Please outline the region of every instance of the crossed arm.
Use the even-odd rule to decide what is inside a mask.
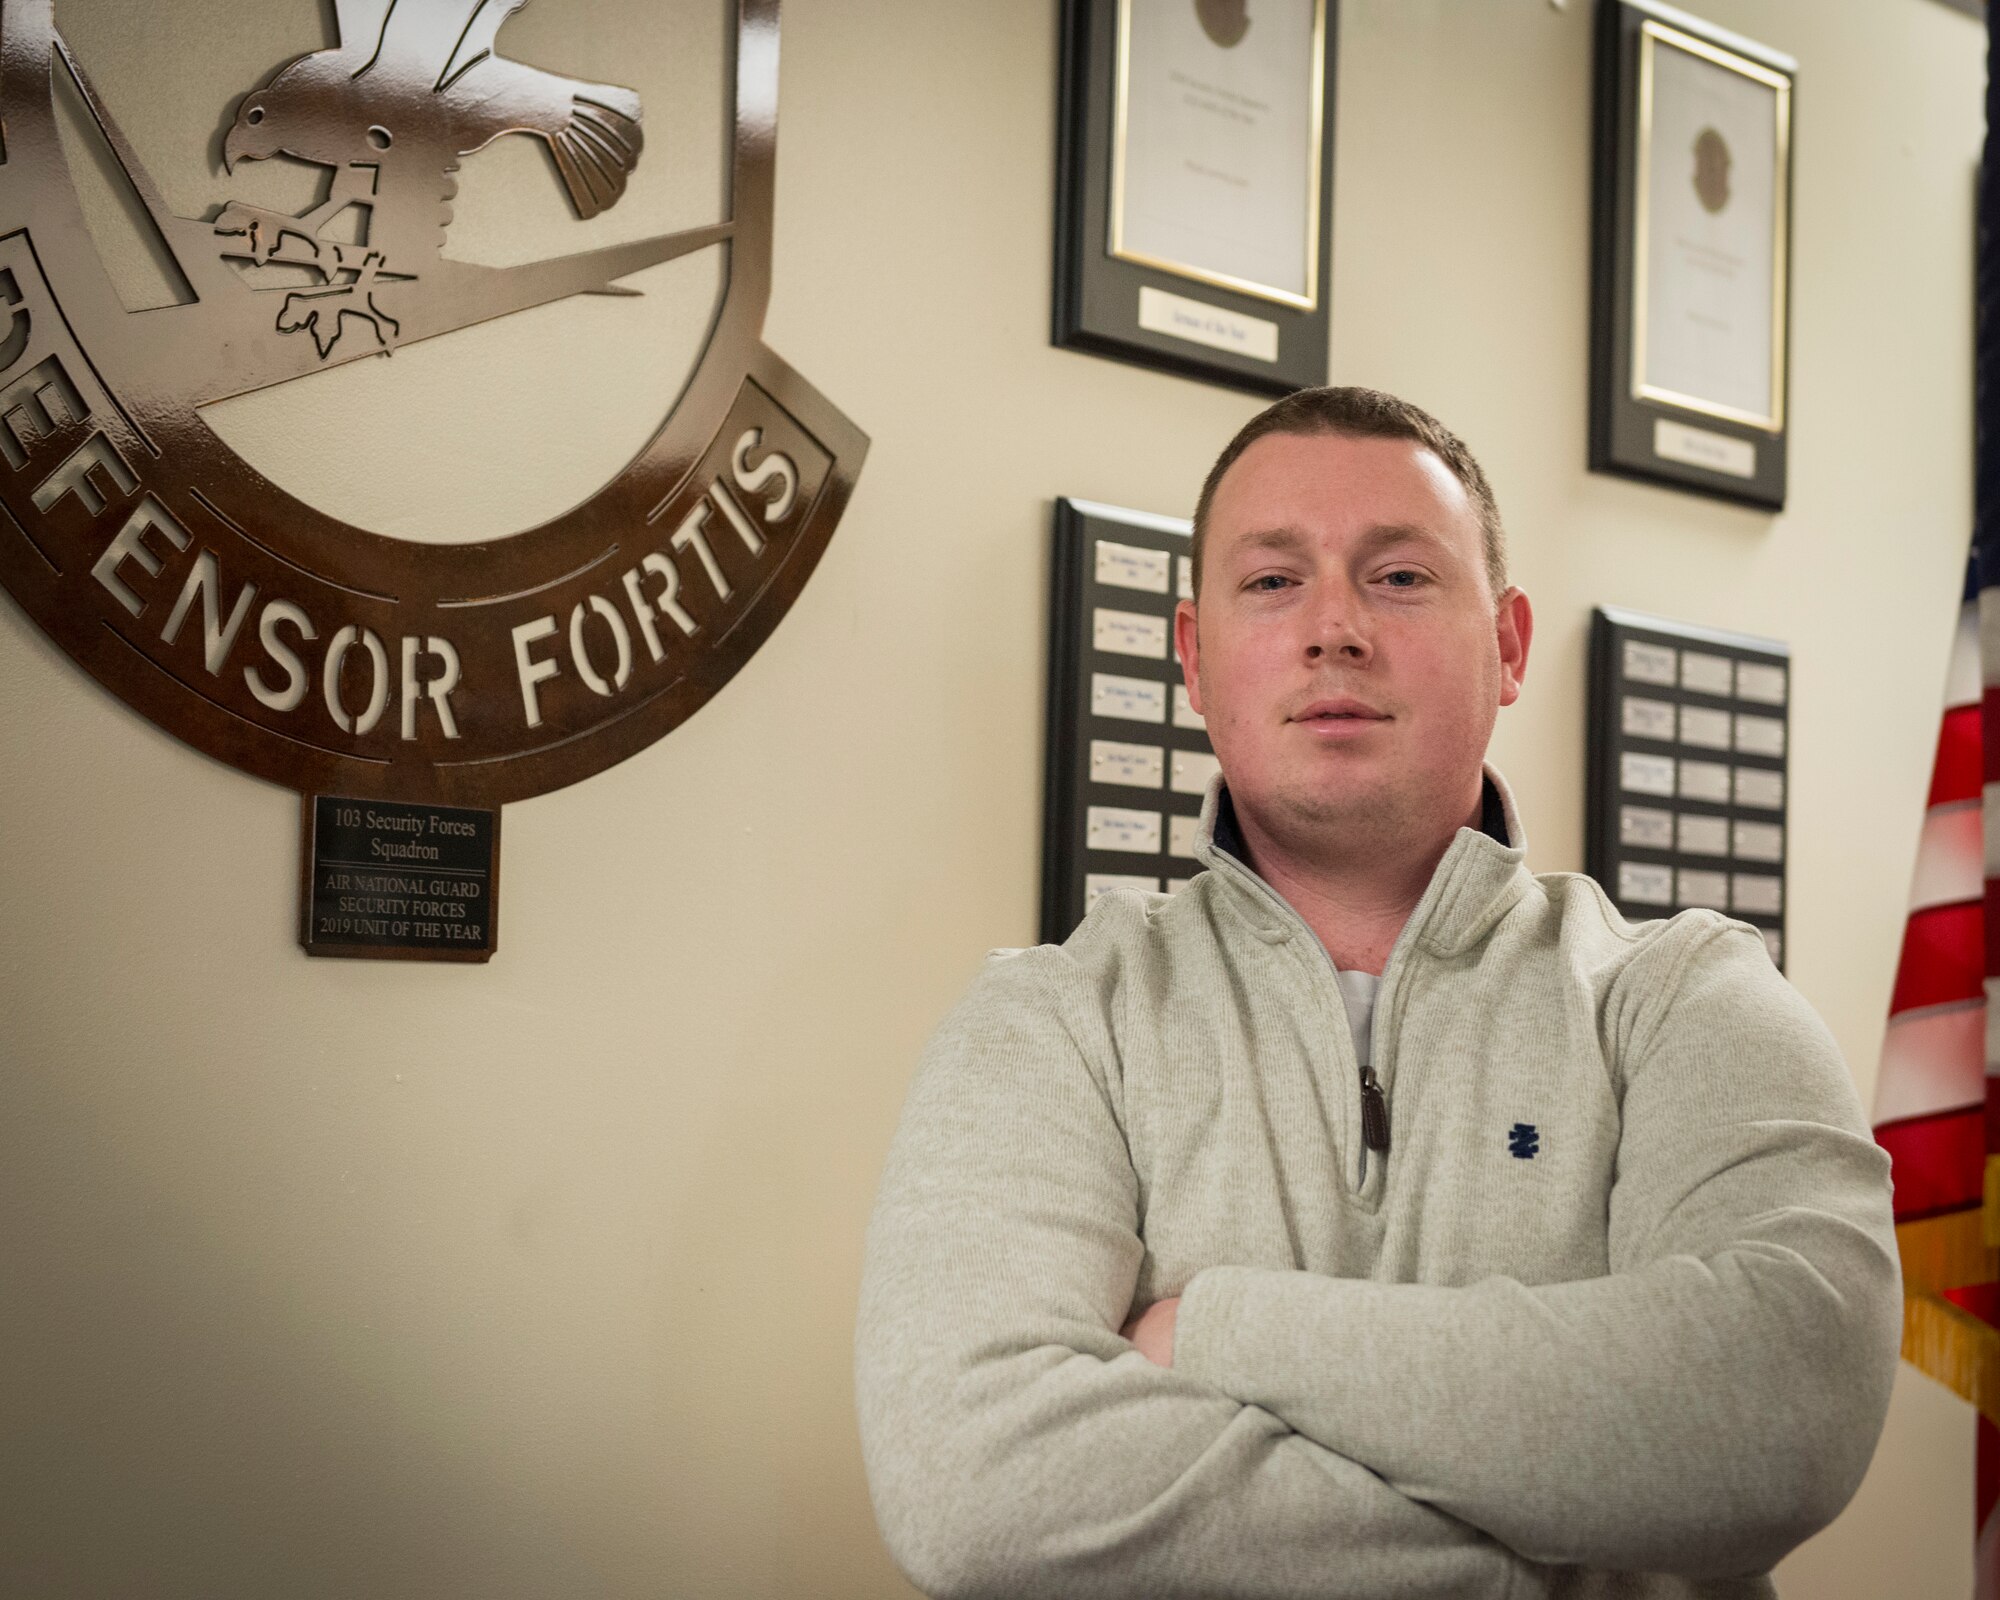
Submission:
[[[918,1584],[937,1595],[1539,1595],[1566,1564],[1711,1575],[1761,1571],[1840,1509],[1860,1479],[1885,1412],[1900,1322],[1883,1168],[1830,1039],[1800,999],[1749,963],[1766,959],[1747,934],[1718,932],[1744,948],[1713,949],[1637,1027],[1627,1062],[1619,1179],[1610,1200],[1611,1277],[1535,1288],[1501,1277],[1461,1287],[1385,1284],[1222,1265],[1196,1274],[1179,1299],[1132,1314],[1139,1259],[1135,1182],[1107,1085],[1058,1024],[1026,961],[989,973],[934,1044],[913,1088],[871,1229],[857,1351],[864,1450],[884,1536]]]

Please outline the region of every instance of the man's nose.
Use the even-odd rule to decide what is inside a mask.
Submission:
[[[1364,664],[1372,655],[1372,643],[1360,599],[1352,585],[1343,582],[1320,585],[1306,613],[1308,629],[1305,644],[1306,659],[1316,662],[1330,657],[1351,664]]]

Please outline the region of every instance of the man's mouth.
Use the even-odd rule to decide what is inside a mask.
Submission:
[[[1391,719],[1388,714],[1356,700],[1342,698],[1314,702],[1292,716],[1295,722],[1329,727],[1383,722]]]

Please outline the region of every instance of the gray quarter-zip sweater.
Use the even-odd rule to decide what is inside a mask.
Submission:
[[[1177,896],[1106,895],[1068,942],[993,958],[936,1035],[913,1081],[869,1229],[857,1337],[857,1395],[865,1459],[879,1524],[900,1566],[932,1596],[1051,1597],[1771,1596],[1770,1566],[1846,1504],[1873,1452],[1897,1359],[1901,1311],[1887,1172],[1834,1043],[1749,929],[1707,911],[1629,925],[1587,877],[1527,872],[1520,849],[1462,828],[1393,949],[1378,990],[1369,1043],[1391,1126],[1386,1153],[1365,1146],[1362,1078],[1332,963],[1295,911],[1215,838],[1220,781],[1203,809],[1199,876]],[[1172,1369],[1155,1367],[1117,1333],[1136,1308],[1180,1294]],[[1523,837],[1504,786],[1490,770],[1514,845]]]

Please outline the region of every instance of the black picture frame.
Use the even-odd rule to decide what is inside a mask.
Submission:
[[[1782,509],[1786,499],[1790,407],[1791,208],[1797,65],[1790,57],[1652,0],[1602,0],[1597,17],[1595,106],[1589,468],[1768,510]],[[1774,245],[1773,365],[1769,416],[1762,421],[1690,397],[1678,401],[1636,379],[1640,366],[1639,232],[1647,223],[1642,176],[1650,106],[1645,99],[1647,54],[1662,47],[1694,49],[1720,64],[1773,83],[1778,119],[1778,154],[1773,181]]]
[[[1041,923],[1042,941],[1059,944],[1081,923],[1099,886],[1173,892],[1203,868],[1191,853],[1191,835],[1214,764],[1213,747],[1188,703],[1171,630],[1176,605],[1192,588],[1187,556],[1191,526],[1182,520],[1062,497],[1054,502],[1047,693]],[[1166,636],[1160,654],[1100,647],[1124,641],[1099,637],[1094,618],[1100,608],[1117,613],[1136,632],[1162,624]],[[1093,814],[1106,807],[1121,821],[1152,815],[1155,849],[1128,835],[1109,848],[1093,847]],[[1156,783],[1137,770],[1101,771],[1092,745],[1108,741],[1113,755],[1152,764]],[[1164,558],[1165,588],[1135,585],[1132,574],[1156,558]],[[1108,565],[1099,543],[1113,546]]]
[[[1592,620],[1586,749],[1586,869],[1625,916],[1634,920],[1658,919],[1690,906],[1706,906],[1759,928],[1775,963],[1784,970],[1789,846],[1790,649],[1781,641],[1674,621],[1616,607],[1599,606]]]
[[[1112,176],[1120,9],[1132,0],[1062,0],[1052,342],[1057,345],[1254,393],[1279,396],[1327,382],[1338,0],[1304,0],[1319,7],[1322,48],[1313,303],[1308,310],[1113,255],[1111,248]],[[1275,327],[1274,360],[1211,346],[1141,325],[1141,293],[1148,290],[1210,310],[1225,329]]]

